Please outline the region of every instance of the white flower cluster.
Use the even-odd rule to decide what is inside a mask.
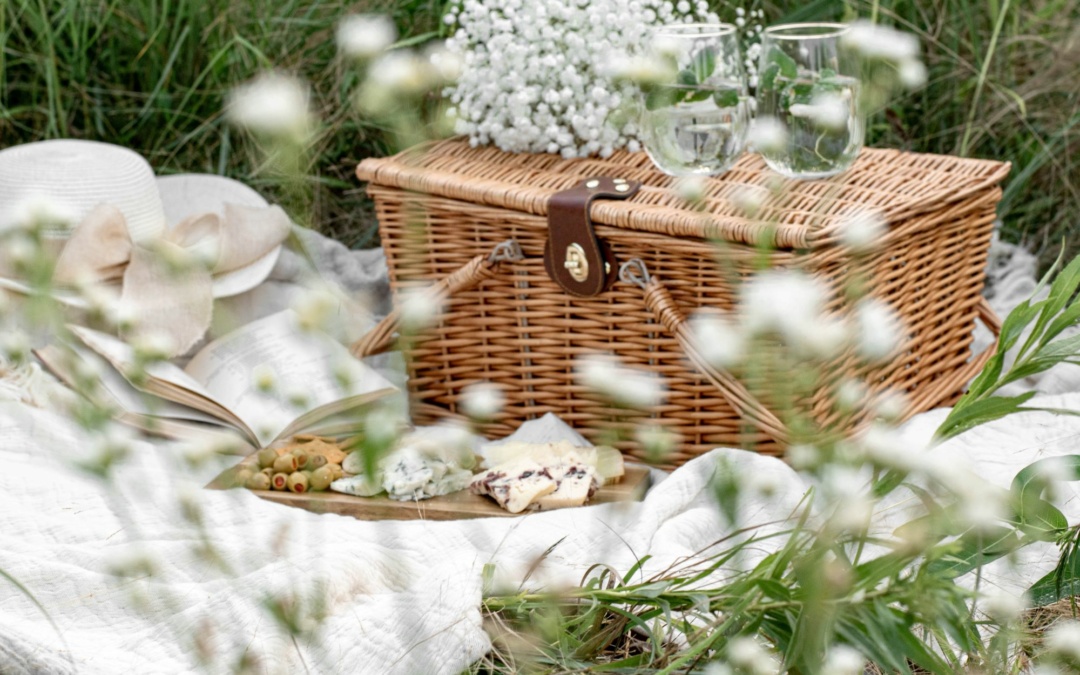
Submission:
[[[749,87],[756,88],[758,80],[758,69],[761,47],[761,36],[764,30],[765,16],[763,9],[752,9],[748,11],[740,7],[735,9],[736,16],[735,24],[738,29],[743,53],[745,70]]]
[[[645,45],[649,26],[683,22],[718,22],[704,0],[460,0],[451,6],[443,21],[458,28],[446,46],[461,57],[464,66],[457,84],[446,91],[454,107],[457,133],[466,134],[474,145],[493,144],[506,151],[559,153],[566,158],[596,154],[606,156],[628,143],[636,131],[634,123],[611,124],[612,113],[629,103],[637,92],[631,83],[614,84],[604,71],[613,54],[634,54]]]

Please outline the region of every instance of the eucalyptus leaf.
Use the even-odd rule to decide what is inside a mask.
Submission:
[[[732,89],[718,90],[712,93],[714,101],[718,108],[732,108],[738,106],[740,101],[739,91]]]
[[[774,47],[770,53],[769,59],[771,63],[775,63],[778,67],[780,76],[790,80],[796,79],[798,75],[798,70],[797,65],[794,59],[778,48]]]
[[[697,83],[702,83],[712,76],[716,68],[717,57],[715,47],[707,46],[699,50],[693,57],[690,68],[695,76]]]
[[[1035,396],[1036,392],[1032,391],[1013,397],[992,397],[979,400],[972,400],[966,405],[956,405],[938,429],[936,433],[939,438],[949,438],[978,425],[1004,417],[1010,414],[1031,410],[1022,405]]]

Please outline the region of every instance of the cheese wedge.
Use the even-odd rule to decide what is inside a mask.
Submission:
[[[535,502],[540,510],[549,510],[559,508],[582,506],[588,502],[600,487],[600,479],[593,467],[583,463],[566,463],[550,470],[553,475],[561,471],[561,475],[555,477],[558,486],[554,492],[538,498]]]
[[[583,447],[573,445],[567,441],[548,443],[529,443],[514,441],[488,444],[482,448],[486,467],[494,467],[518,460],[529,459],[549,466],[563,461],[572,456],[594,468],[603,485],[619,482],[626,473],[621,452],[609,446]]]
[[[529,460],[521,460],[499,466],[474,476],[469,486],[470,491],[476,494],[489,496],[510,513],[519,513],[525,510],[534,500],[552,493],[558,488],[558,484],[544,466],[537,462]]]

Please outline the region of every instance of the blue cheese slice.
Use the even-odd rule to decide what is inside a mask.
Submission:
[[[536,504],[540,510],[547,510],[559,508],[581,506],[587,503],[599,488],[602,482],[596,470],[591,466],[580,461],[573,461],[573,457],[568,457],[566,462],[549,469],[558,484],[555,491],[536,500]]]

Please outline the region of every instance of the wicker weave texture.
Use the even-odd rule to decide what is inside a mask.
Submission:
[[[717,446],[742,446],[768,453],[780,453],[783,445],[748,422],[687,359],[678,341],[645,303],[642,288],[621,282],[597,298],[573,298],[548,278],[542,262],[548,197],[588,176],[605,175],[639,179],[646,187],[627,202],[596,202],[591,212],[599,237],[611,245],[619,261],[640,258],[670,294],[670,310],[683,315],[709,308],[732,310],[739,285],[757,270],[762,254],[754,244],[775,231],[775,249],[766,254],[769,267],[801,269],[838,289],[856,273],[870,279],[870,294],[890,304],[903,318],[909,334],[904,349],[888,363],[867,370],[850,354],[840,356],[828,371],[837,379],[854,375],[868,383],[871,395],[888,390],[908,392],[912,402],[909,414],[954,401],[964,384],[956,376],[971,365],[971,342],[1001,179],[1007,164],[867,149],[850,172],[830,181],[784,182],[765,202],[754,221],[740,215],[747,190],[772,188],[777,180],[755,156],[745,156],[731,172],[707,182],[703,209],[692,211],[642,154],[619,153],[606,160],[567,160],[545,155],[512,155],[451,140],[384,160],[365,160],[357,174],[370,181],[395,292],[427,286],[454,273],[504,240],[517,239],[526,256],[449,298],[438,324],[411,343],[409,365],[414,420],[422,424],[458,414],[463,388],[478,382],[496,383],[507,394],[508,406],[484,431],[494,436],[508,433],[524,421],[553,411],[593,440],[607,439],[610,431],[649,423],[668,428],[683,439],[677,452],[662,462],[673,467]],[[574,375],[577,356],[613,352],[625,363],[661,374],[667,387],[666,403],[644,415],[617,410],[587,391]],[[856,262],[837,242],[837,225],[843,217],[868,206],[883,210],[891,224],[877,252]],[[838,421],[829,387],[824,386],[806,405],[820,421]],[[637,459],[647,459],[638,443],[625,435],[620,449]]]

